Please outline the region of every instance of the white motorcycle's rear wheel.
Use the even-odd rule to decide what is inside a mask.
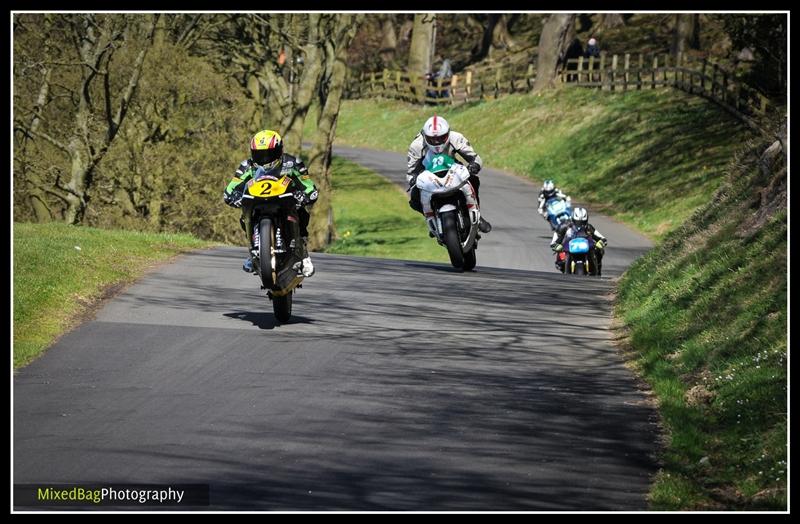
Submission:
[[[449,211],[442,214],[441,219],[444,240],[452,266],[463,271],[465,262],[458,231],[456,211]]]

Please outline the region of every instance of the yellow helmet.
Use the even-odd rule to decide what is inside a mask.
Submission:
[[[283,147],[282,137],[276,131],[268,130],[263,130],[254,135],[250,142],[251,160],[258,165],[263,167],[267,171],[271,171],[282,164]]]

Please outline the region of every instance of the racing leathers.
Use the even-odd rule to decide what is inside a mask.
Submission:
[[[446,148],[442,153],[455,158],[456,152],[467,163],[470,174],[469,182],[475,190],[476,198],[480,202],[479,194],[480,180],[476,175],[482,167],[482,160],[472,147],[464,135],[454,131],[449,131],[449,141]],[[410,189],[410,205],[414,210],[423,213],[419,189],[415,186],[416,176],[424,170],[423,161],[429,150],[424,140],[421,131],[414,139],[408,149],[407,172],[406,176]],[[492,227],[481,217],[482,232],[488,232]]]
[[[602,260],[604,253],[604,249],[608,242],[607,238],[600,233],[592,224],[588,223],[582,226],[578,226],[572,223],[564,222],[554,232],[550,245],[551,249],[557,254],[555,265],[559,271],[564,272],[564,262],[559,255],[564,249],[563,246],[568,244],[570,240],[580,236],[592,239],[595,243],[595,253],[597,261],[597,276],[601,276],[602,264]]]
[[[297,209],[301,236],[303,240],[303,271],[306,276],[311,276],[314,270],[307,251],[308,229],[310,218],[309,208],[317,201],[319,193],[302,160],[290,154],[283,154],[280,176],[288,176],[292,181],[291,189],[295,194],[298,205]],[[227,185],[223,196],[225,203],[233,207],[241,207],[241,202],[247,183],[254,175],[259,166],[249,158],[241,162],[234,175]],[[250,272],[252,262],[248,257],[243,269]],[[240,220],[240,226],[245,229],[243,216]]]

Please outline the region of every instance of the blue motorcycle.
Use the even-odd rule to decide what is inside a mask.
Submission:
[[[547,219],[550,224],[552,230],[555,231],[559,225],[565,221],[569,220],[572,214],[572,209],[571,205],[568,201],[555,197],[549,199],[546,203],[545,207],[547,215]]]
[[[591,238],[587,238],[583,236],[579,236],[570,240],[565,247],[565,260],[564,274],[589,275],[597,275],[598,264],[595,249],[595,244]]]

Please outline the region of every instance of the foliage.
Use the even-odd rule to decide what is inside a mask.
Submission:
[[[625,325],[626,344],[637,368],[659,397],[660,410],[669,438],[663,457],[663,468],[654,486],[651,499],[656,509],[755,509],[786,510],[787,404],[787,217],[785,157],[766,170],[761,154],[769,143],[761,140],[751,143],[731,167],[725,184],[717,191],[710,206],[698,210],[684,226],[667,236],[663,243],[635,263],[620,282],[616,312]]]
[[[206,247],[211,244],[186,235],[149,234],[120,231],[109,231],[86,227],[77,227],[61,223],[39,224],[15,223],[13,239],[14,332],[13,357],[15,367],[26,364],[35,358],[61,334],[76,325],[86,313],[92,309],[101,297],[133,281],[154,264],[187,250]],[[68,273],[69,278],[65,278],[65,268],[69,268]]]
[[[726,14],[724,15],[715,15],[732,41],[735,50],[749,48],[754,51],[756,62],[746,78],[747,82],[761,89],[771,96],[785,99],[787,86],[788,32],[788,14]]]

